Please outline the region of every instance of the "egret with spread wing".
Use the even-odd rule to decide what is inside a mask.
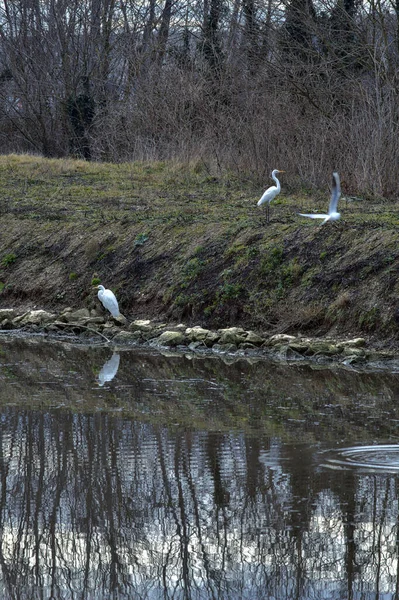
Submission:
[[[328,214],[305,214],[299,213],[300,216],[308,217],[314,219],[324,219],[322,225],[328,221],[337,221],[340,217],[340,213],[337,212],[337,207],[341,192],[339,173],[335,172],[333,174],[332,191]]]
[[[105,289],[103,285],[98,285],[98,297],[101,302],[106,309],[110,312],[113,317],[118,317],[120,314],[119,309],[118,302],[113,292],[109,289]]]
[[[281,189],[280,181],[277,179],[276,174],[286,172],[281,170],[277,169],[273,170],[271,175],[273,179],[276,183],[276,186],[272,186],[267,189],[262,196],[258,202],[256,206],[260,206],[267,203],[267,207],[266,218],[267,222],[269,222],[270,214],[270,204],[273,199],[278,195]]]

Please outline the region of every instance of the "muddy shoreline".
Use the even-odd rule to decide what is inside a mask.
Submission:
[[[109,318],[98,310],[78,309],[67,308],[58,314],[39,309],[23,312],[13,309],[0,309],[0,342],[2,336],[17,337],[41,336],[45,339],[57,340],[63,342],[116,346],[120,349],[139,347],[156,349],[160,351],[191,353],[198,355],[214,355],[230,360],[242,358],[260,359],[265,358],[293,362],[306,362],[323,365],[337,365],[358,369],[381,369],[395,371],[399,370],[399,352],[380,349],[364,337],[342,338],[323,337],[323,338],[284,334],[267,335],[240,327],[232,327],[215,330],[206,329],[201,326],[189,327],[183,323],[167,324],[144,319],[129,321],[124,317]]]

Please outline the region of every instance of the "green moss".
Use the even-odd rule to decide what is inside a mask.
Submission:
[[[279,268],[283,261],[283,247],[275,245],[266,250],[260,261],[260,265],[259,269],[261,276],[266,276],[275,273],[278,268]]]
[[[244,286],[240,283],[224,283],[217,292],[217,299],[219,303],[224,303],[229,300],[238,299],[243,294],[244,290]]]
[[[14,253],[9,253],[4,256],[1,261],[1,266],[6,267],[12,264],[16,261],[17,257]]]
[[[183,286],[187,286],[201,274],[205,268],[206,262],[196,257],[189,260],[186,264],[182,271],[183,278],[182,282],[181,282]]]

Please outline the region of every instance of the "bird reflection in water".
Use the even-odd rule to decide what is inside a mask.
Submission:
[[[114,352],[111,357],[103,366],[98,375],[98,385],[102,387],[106,382],[110,382],[116,375],[119,367],[120,359],[120,355],[116,352]]]

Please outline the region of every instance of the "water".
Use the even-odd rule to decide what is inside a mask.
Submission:
[[[0,598],[191,599],[361,600],[399,598],[399,471],[399,375],[395,373],[360,373],[346,368],[322,368],[257,360],[169,355],[140,350],[120,351],[30,340],[0,340]]]

